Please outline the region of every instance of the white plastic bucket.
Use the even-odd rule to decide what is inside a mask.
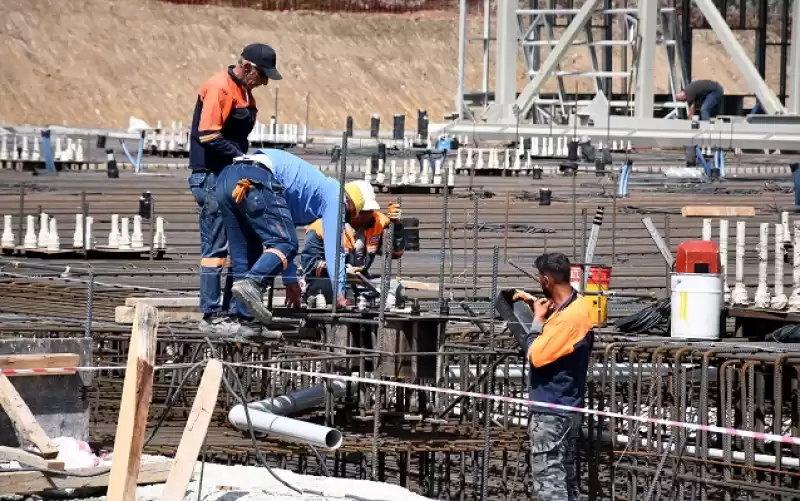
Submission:
[[[671,338],[718,340],[720,332],[720,320],[723,303],[723,285],[722,276],[718,274],[674,273],[671,276]]]

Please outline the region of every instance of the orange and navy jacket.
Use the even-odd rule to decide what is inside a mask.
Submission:
[[[257,110],[256,103],[251,93],[233,73],[232,67],[215,75],[204,84],[199,91],[192,122],[190,144],[189,165],[192,170],[206,170],[217,173],[232,162],[233,158],[247,153],[249,144],[247,139],[256,122]]]
[[[362,266],[366,272],[374,260],[374,256],[382,252],[382,242],[383,230],[392,222],[388,216],[377,211],[373,211],[372,220],[364,230],[366,257],[366,263],[354,263],[354,253],[350,252],[355,246],[355,232],[348,226],[343,235],[343,241],[348,263],[355,266]],[[305,273],[320,276],[325,266],[324,257],[324,236],[322,230],[321,220],[317,220],[306,228],[305,242],[301,254],[301,263]],[[405,236],[402,224],[395,220],[392,259],[399,259],[403,255],[405,247]]]
[[[392,222],[388,216],[377,211],[373,211],[373,217],[371,221],[364,230],[364,234],[366,254],[364,263],[351,263],[357,266],[362,266],[365,271],[369,269],[373,262],[376,255],[381,254],[383,246],[382,241],[383,232],[390,223]],[[405,248],[405,233],[402,225],[399,221],[395,221],[393,234],[392,259],[399,259],[403,255]]]
[[[536,401],[575,407],[582,407],[588,368],[593,342],[592,322],[588,305],[582,296],[573,290],[572,296],[562,305],[549,315],[543,324],[535,322],[527,340],[527,355],[530,365],[529,390],[529,399]],[[533,406],[532,410],[536,412],[562,414],[566,411]]]
[[[324,244],[324,239],[322,219],[321,218],[306,227],[306,232],[304,244],[301,253],[301,264],[303,272],[306,276],[327,277]],[[346,225],[343,234],[342,245],[346,256],[350,254],[355,245],[354,234],[351,228]]]

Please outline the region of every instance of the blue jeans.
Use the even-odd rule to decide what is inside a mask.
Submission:
[[[229,273],[230,280],[226,280],[226,286],[222,301],[220,297],[221,285],[221,275],[228,253],[228,246],[226,234],[220,209],[214,194],[217,177],[214,173],[206,171],[194,171],[188,179],[190,189],[197,203],[199,212],[199,225],[201,241],[200,286],[200,310],[206,316],[218,314],[227,309],[230,298],[230,285],[233,276]]]
[[[221,173],[217,184],[216,195],[229,239],[234,280],[251,279],[263,287],[288,268],[295,267],[293,262],[298,252],[298,239],[293,219],[283,194],[283,188],[270,170],[250,163],[239,163],[226,167]],[[237,203],[233,195],[238,182],[245,179],[252,184],[241,203]],[[251,317],[244,306],[235,297],[231,303],[233,312],[245,318]]]
[[[708,121],[710,118],[714,117],[718,114],[723,95],[723,89],[718,89],[707,94],[704,99],[700,109],[700,120]]]

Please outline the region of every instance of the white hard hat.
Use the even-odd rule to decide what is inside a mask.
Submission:
[[[380,210],[380,206],[377,201],[375,192],[373,186],[368,182],[364,180],[359,180],[351,182],[351,184],[356,185],[363,196],[364,200],[364,205],[362,209],[364,211]]]

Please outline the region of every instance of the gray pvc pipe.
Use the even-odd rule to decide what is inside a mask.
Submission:
[[[249,415],[254,430],[263,433],[270,433],[316,446],[333,450],[337,449],[341,446],[343,439],[341,432],[336,429],[323,426],[254,409],[249,409]],[[229,421],[239,430],[248,431],[247,419],[243,405],[239,404],[232,408],[228,416]]]
[[[283,416],[300,412],[324,405],[325,387],[322,385],[302,389],[285,395],[247,404],[249,409],[258,411],[267,412]],[[329,383],[333,396],[337,398],[345,395],[347,390],[347,383],[339,380],[330,380]]]

